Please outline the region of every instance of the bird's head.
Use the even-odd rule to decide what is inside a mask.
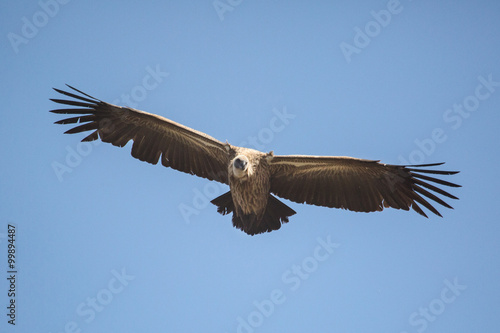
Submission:
[[[232,163],[232,167],[233,175],[237,178],[242,178],[242,177],[250,175],[251,171],[251,166],[248,158],[244,155],[238,155],[233,159]]]

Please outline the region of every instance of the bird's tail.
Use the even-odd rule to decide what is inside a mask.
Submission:
[[[223,215],[233,212],[232,223],[233,221],[233,226],[241,230],[250,235],[253,235],[280,229],[282,223],[289,222],[288,217],[297,213],[295,211],[270,194],[269,195],[265,212],[259,220],[257,214],[238,214],[235,210],[233,199],[230,191],[212,200],[211,203],[217,206],[217,211]]]

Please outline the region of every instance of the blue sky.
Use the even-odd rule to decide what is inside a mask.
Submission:
[[[303,2],[226,0],[142,2],[122,1],[95,2],[43,0],[4,3],[0,12],[2,90],[0,218],[0,299],[2,332],[245,332],[493,332],[498,329],[500,286],[497,164],[500,120],[499,1],[410,1]],[[59,96],[51,87],[64,88],[66,82],[100,99],[156,113],[222,140],[283,154],[342,155],[379,160],[391,164],[447,162],[442,168],[462,172],[448,179],[464,186],[451,191],[461,199],[451,202],[455,209],[440,208],[443,217],[424,218],[414,212],[392,210],[368,214],[302,205],[284,201],[299,213],[278,231],[252,237],[232,227],[230,217],[219,215],[208,201],[228,189],[215,183],[131,158],[129,145],[120,149],[107,144],[79,144],[84,135],[62,135],[69,127],[52,124],[61,118],[48,112],[58,106],[48,100]],[[8,324],[7,237],[9,223],[16,227],[16,328]]]

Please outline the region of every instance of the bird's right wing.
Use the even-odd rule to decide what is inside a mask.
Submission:
[[[121,147],[125,146],[130,140],[134,141],[131,152],[132,156],[142,161],[155,164],[161,159],[162,165],[201,177],[227,184],[227,167],[229,163],[229,146],[205,134],[159,116],[130,108],[116,106],[97,99],[69,86],[83,96],[57,89],[56,91],[75,100],[50,99],[54,102],[79,108],[68,108],[50,111],[57,114],[72,114],[78,116],[57,121],[56,124],[71,124],[76,123],[80,125],[65,132],[70,134],[88,131],[94,131],[90,134],[81,141],[93,141],[99,138],[103,141]]]

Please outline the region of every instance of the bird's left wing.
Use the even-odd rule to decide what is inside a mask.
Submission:
[[[425,174],[450,175],[458,172],[452,171],[429,170],[424,168],[436,166],[443,163],[406,166],[402,166],[382,164],[377,161],[343,157],[291,155],[289,156],[270,156],[268,162],[271,168],[271,192],[283,198],[300,203],[306,203],[321,206],[340,208],[362,212],[380,211],[388,207],[407,210],[411,207],[418,213],[427,217],[418,204],[422,205],[437,215],[442,216],[425,198],[430,199],[448,208],[453,208],[429,190],[453,199],[458,198],[432,184],[456,187],[460,186],[437,178],[431,177]]]
[[[64,133],[78,133],[88,131],[94,131],[81,141],[93,141],[99,138],[103,141],[121,147],[125,146],[130,140],[134,141],[131,153],[133,157],[156,165],[161,157],[162,165],[184,172],[228,184],[227,167],[229,162],[228,151],[228,146],[204,133],[192,129],[167,119],[163,117],[126,107],[121,107],[101,101],[72,87],[67,86],[84,96],[79,95],[54,88],[57,92],[77,100],[50,99],[57,103],[73,107],[50,111],[57,114],[68,114],[77,116],[57,121],[56,124],[80,124]]]

